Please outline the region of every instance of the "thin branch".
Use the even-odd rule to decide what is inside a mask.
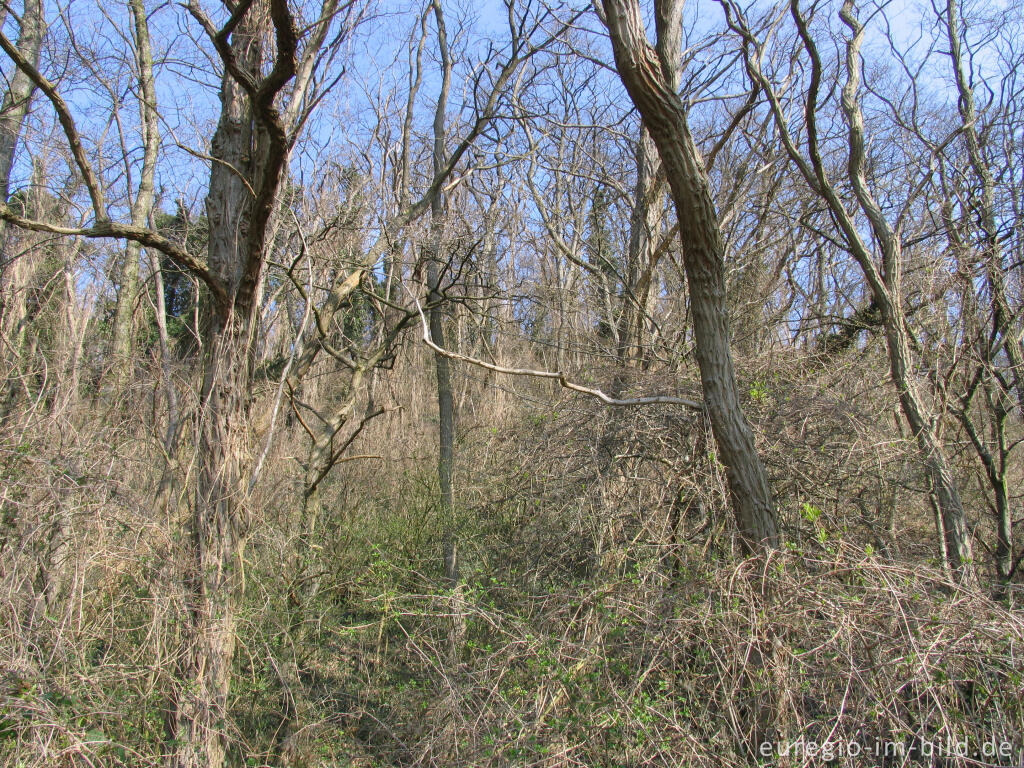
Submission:
[[[680,405],[698,411],[704,410],[704,406],[699,402],[683,398],[663,395],[626,399],[613,398],[598,389],[586,387],[569,381],[565,373],[531,369],[510,368],[494,364],[475,358],[450,351],[434,343],[431,337],[427,320],[419,301],[410,291],[410,295],[415,303],[420,316],[423,329],[423,341],[434,352],[450,359],[468,363],[500,374],[531,377],[557,380],[563,388],[593,397],[609,406],[634,406],[654,404],[665,404]]]
[[[0,33],[0,46],[10,58],[46,96],[53,106],[66,137],[76,164],[82,176],[89,193],[97,223],[103,222],[109,219],[106,211],[102,188],[87,158],[80,136],[69,107],[57,90],[55,85],[38,71],[6,36]]]

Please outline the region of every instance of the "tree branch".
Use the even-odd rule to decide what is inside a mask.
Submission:
[[[15,45],[4,35],[0,32],[0,46],[10,58],[46,96],[53,106],[69,144],[74,159],[89,193],[97,224],[109,220],[106,210],[101,186],[87,158],[73,117],[67,104],[57,90],[55,85],[39,72],[37,68],[25,58]]]
[[[425,314],[418,299],[410,293],[419,313],[423,329],[423,342],[435,352],[450,359],[468,363],[500,374],[557,380],[563,388],[595,398],[609,406],[634,406],[654,404],[666,404],[679,405],[695,410],[703,411],[704,407],[700,402],[678,397],[661,395],[627,399],[612,398],[599,389],[586,387],[570,381],[564,373],[540,370],[504,367],[445,349],[433,342]]]
[[[225,289],[218,279],[212,274],[205,263],[167,238],[151,230],[145,228],[120,224],[109,220],[96,222],[94,226],[81,228],[65,227],[22,217],[5,204],[0,204],[0,218],[21,228],[33,231],[68,236],[78,236],[92,239],[109,238],[129,240],[160,251],[191,271],[208,286],[215,300],[223,306],[229,302]]]

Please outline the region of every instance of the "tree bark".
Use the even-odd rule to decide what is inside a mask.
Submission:
[[[445,577],[451,587],[456,588],[458,581],[458,541],[453,518],[454,512],[452,479],[454,460],[454,398],[452,386],[450,360],[435,351],[434,358],[439,424],[438,480],[441,510],[445,525],[443,539]],[[444,324],[444,297],[440,289],[441,253],[446,202],[443,193],[439,192],[431,201],[431,224],[426,269],[431,337],[438,346],[445,347]],[[442,83],[434,114],[432,162],[435,175],[442,173],[447,161],[445,143],[445,114],[451,79],[452,66],[441,0],[433,0],[432,5],[436,22],[442,69]]]
[[[176,707],[175,747],[170,764],[175,768],[217,768],[224,764],[227,746],[227,701],[232,661],[236,644],[235,621],[242,585],[242,552],[248,521],[242,496],[246,487],[247,455],[244,430],[248,420],[249,358],[246,328],[239,318],[231,317],[217,329],[206,349],[199,451],[201,461],[190,533],[189,573],[185,579],[191,601],[187,656],[182,674],[187,690],[181,694]]]
[[[618,73],[660,153],[676,210],[694,325],[696,353],[704,396],[721,459],[725,464],[733,509],[745,547],[751,552],[761,546],[775,546],[778,540],[777,510],[766,471],[756,451],[753,433],[741,409],[730,348],[725,288],[724,247],[703,164],[690,133],[684,106],[665,73],[664,62],[648,43],[638,3],[634,0],[603,0]],[[679,22],[675,3],[656,2],[659,41],[665,41]]]
[[[251,459],[247,436],[252,370],[252,346],[258,302],[238,303],[241,286],[260,277],[245,279],[251,260],[250,227],[254,202],[247,179],[259,177],[257,165],[266,151],[256,137],[253,103],[234,74],[227,71],[222,79],[220,120],[211,144],[211,179],[206,204],[209,221],[208,266],[232,300],[214,302],[207,308],[202,335],[205,354],[201,397],[197,484],[190,526],[190,545],[185,581],[190,600],[186,655],[181,673],[183,688],[175,708],[174,744],[170,759],[171,768],[221,768],[227,756],[227,704],[236,639],[235,622],[243,586],[242,561],[249,514],[246,501]],[[246,76],[258,72],[262,59],[257,8],[250,8],[231,38],[231,54],[235,66]],[[260,243],[257,268],[261,271],[263,254]]]

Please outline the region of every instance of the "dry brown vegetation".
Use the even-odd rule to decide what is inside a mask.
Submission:
[[[245,588],[230,710],[233,753],[256,765],[746,765],[757,761],[750,745],[804,738],[838,743],[1020,742],[1024,731],[1020,660],[1024,622],[1015,610],[950,580],[935,558],[930,515],[921,498],[912,447],[865,409],[877,389],[839,395],[847,374],[826,389],[775,379],[768,393],[780,406],[750,404],[758,434],[776,436],[763,447],[784,511],[786,547],[754,558],[738,558],[725,505],[726,491],[701,416],[668,407],[616,411],[531,386],[536,406],[510,406],[507,393],[471,384],[480,417],[466,416],[458,441],[463,580],[455,594],[445,587],[441,550],[442,529],[430,459],[434,434],[427,412],[394,412],[372,424],[351,450],[385,455],[340,465],[322,493],[328,507],[303,568],[292,567],[300,534],[291,455],[302,448],[299,435],[282,434],[262,491],[253,500],[265,511],[244,554]],[[4,760],[13,765],[159,765],[180,637],[181,592],[173,557],[181,521],[152,511],[158,438],[137,430],[144,413],[117,426],[99,407],[57,420],[33,411],[8,422],[3,441],[6,518],[3,592]],[[295,605],[300,577],[316,582]],[[403,375],[400,392],[428,389]]]
[[[26,0],[3,21],[6,93],[0,129],[0,766],[113,766],[187,768],[337,766],[1012,766],[1024,760],[1024,646],[1022,514],[1024,406],[1021,192],[1020,12],[946,3],[899,14],[879,3],[654,4],[653,22],[630,0],[588,6],[517,4],[483,18],[442,0],[384,11],[358,2],[255,2],[61,10]],[[109,123],[80,100],[84,92],[118,115]]]

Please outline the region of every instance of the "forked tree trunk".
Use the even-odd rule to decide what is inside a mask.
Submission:
[[[785,151],[810,186],[825,203],[850,252],[862,270],[873,300],[867,313],[876,311],[885,331],[890,368],[902,412],[915,437],[939,510],[943,555],[965,580],[972,580],[971,543],[964,509],[942,442],[933,424],[934,417],[921,393],[912,367],[907,322],[901,298],[902,247],[900,238],[874,198],[867,181],[867,154],[863,116],[860,105],[860,80],[863,64],[860,54],[864,28],[855,16],[853,0],[844,0],[839,16],[852,33],[846,44],[841,105],[847,132],[846,178],[850,183],[860,212],[869,221],[874,243],[866,242],[854,217],[829,177],[820,150],[816,120],[818,92],[823,72],[821,58],[797,0],[792,1],[789,9],[799,33],[810,68],[805,107],[807,158],[803,156],[789,128],[783,105],[767,77],[762,72],[760,59],[752,54],[759,46],[733,6],[725,4],[730,27],[743,36],[748,74],[766,96]],[[876,266],[873,245],[881,251],[881,266]]]
[[[203,334],[204,362],[199,432],[197,485],[190,526],[190,548],[186,570],[186,591],[190,600],[187,644],[181,676],[183,687],[176,702],[174,740],[170,760],[171,768],[222,768],[227,754],[227,704],[236,639],[235,624],[242,591],[242,559],[249,514],[247,501],[251,459],[247,434],[252,373],[252,338],[259,301],[237,302],[250,254],[248,241],[253,199],[241,174],[252,175],[262,149],[254,138],[252,107],[242,88],[229,74],[222,81],[220,120],[211,145],[212,162],[210,185],[206,202],[210,228],[208,264],[232,299],[208,306]],[[261,56],[258,5],[247,14],[232,37],[233,58],[245,72],[258,72]]]
[[[860,208],[869,221],[875,238],[882,252],[882,272],[875,268],[871,255],[834,190],[828,189],[827,199],[834,216],[841,222],[845,237],[869,284],[885,330],[892,378],[896,386],[902,411],[915,437],[935,495],[942,520],[945,543],[945,558],[964,581],[974,580],[971,539],[963,504],[932,414],[919,390],[916,377],[912,370],[908,326],[902,298],[902,243],[899,234],[885,217],[867,184],[865,129],[859,98],[862,61],[859,53],[865,29],[856,17],[853,0],[844,0],[839,16],[852,33],[846,45],[846,78],[842,91],[841,105],[848,130],[848,175]],[[806,24],[793,4],[794,12],[805,40],[809,39]],[[827,186],[819,179],[819,187],[823,189]]]
[[[210,232],[206,262],[152,230],[111,222],[102,187],[86,153],[66,102],[29,59],[5,39],[0,40],[5,53],[45,92],[58,117],[93,205],[94,226],[81,230],[86,237],[123,237],[160,250],[188,267],[210,290],[202,332],[204,363],[198,423],[196,489],[183,562],[187,614],[183,623],[184,645],[179,658],[180,688],[171,706],[168,763],[176,768],[222,768],[227,752],[227,703],[236,638],[235,625],[243,583],[242,552],[251,514],[249,503],[254,468],[247,433],[252,385],[254,338],[259,325],[263,273],[295,134],[305,120],[306,97],[329,29],[337,15],[338,3],[325,1],[319,23],[300,34],[287,0],[260,0],[235,6],[219,31],[197,3],[186,6],[211,39],[225,70],[222,78],[220,119],[210,147],[211,170],[207,207]],[[152,81],[144,74],[142,115],[148,150],[155,146]],[[53,232],[53,225],[14,213],[4,205],[0,207],[3,217],[33,231]],[[147,55],[144,0],[132,0],[141,58]],[[273,63],[267,68],[262,44],[272,39]],[[301,61],[296,57],[303,40],[308,44]],[[288,112],[278,109],[282,101],[288,102]]]
[[[665,73],[665,61],[658,57],[648,42],[637,0],[603,0],[618,73],[658,149],[666,173],[677,215],[692,313],[702,389],[721,459],[725,465],[733,509],[745,545],[750,551],[760,546],[774,546],[778,539],[777,509],[765,469],[756,451],[753,434],[741,408],[730,349],[725,284],[724,247],[706,173],[690,133],[684,106]],[[659,41],[674,35],[672,25],[678,24],[678,2],[657,2],[656,7]]]

